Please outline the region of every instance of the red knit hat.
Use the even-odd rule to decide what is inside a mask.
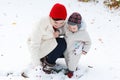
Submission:
[[[54,19],[58,19],[65,20],[67,16],[67,11],[64,5],[60,4],[61,3],[56,3],[52,8],[49,15],[51,17]]]

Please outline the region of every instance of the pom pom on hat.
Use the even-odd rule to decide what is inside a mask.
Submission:
[[[54,19],[58,19],[65,20],[67,16],[67,11],[64,5],[60,4],[61,3],[56,3],[52,8],[49,15],[51,17]]]
[[[77,25],[79,29],[81,27],[81,23],[82,17],[78,12],[73,12],[75,13],[72,13],[68,19],[68,24],[71,25]]]

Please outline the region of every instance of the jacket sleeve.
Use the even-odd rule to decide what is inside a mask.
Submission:
[[[49,24],[47,20],[45,19],[41,19],[34,27],[33,31],[28,41],[29,46],[31,53],[37,54],[40,53],[41,43],[44,43],[42,42],[50,39],[53,39],[54,38],[53,34],[53,30],[52,26],[48,25]]]
[[[54,29],[53,31],[52,27],[48,26],[45,26],[45,27],[42,38],[44,40],[52,39],[55,38],[53,34],[54,33]]]
[[[38,26],[36,27],[35,25],[36,29],[35,27],[31,35],[28,40],[28,46],[31,53],[34,53],[34,55],[37,55],[38,52],[39,54],[40,50],[40,45],[42,37],[41,31],[42,31]]]
[[[80,35],[81,40],[85,43],[84,44],[83,50],[86,52],[88,52],[91,46],[91,39],[86,29],[87,27],[87,26],[84,20],[83,19],[81,25],[83,26],[81,27],[80,31],[81,37]]]
[[[84,34],[85,37],[83,50],[86,52],[88,52],[91,46],[91,40],[89,35],[88,32],[85,32],[85,36]]]
[[[47,18],[43,19],[42,19],[39,24],[40,25],[38,25],[40,29],[40,33],[43,34],[42,37],[43,40],[46,40],[54,38],[53,31],[54,33],[54,31],[51,25],[50,24],[49,19]]]

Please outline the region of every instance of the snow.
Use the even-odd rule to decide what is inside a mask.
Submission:
[[[120,71],[120,57],[119,59],[120,53],[120,43],[119,45],[120,37],[118,36],[120,33],[120,13],[119,9],[117,10],[110,10],[107,8],[102,4],[103,0],[100,0],[99,3],[89,2],[91,3],[85,3],[79,2],[76,0],[35,0],[4,0],[0,0],[0,80],[120,80],[120,75],[119,77]],[[40,66],[36,67],[36,69],[31,70],[29,76],[30,74],[30,78],[26,79],[20,76],[20,74],[26,67],[30,62],[30,56],[26,43],[27,38],[31,32],[34,24],[35,24],[35,22],[39,20],[41,16],[48,15],[51,8],[51,7],[57,2],[61,3],[65,5],[68,11],[68,17],[72,12],[76,11],[80,12],[87,24],[87,29],[89,33],[92,40],[92,46],[89,53],[86,55],[81,57],[78,67],[78,69],[75,73],[74,77],[70,79],[66,76],[62,72],[54,74],[50,74],[50,75],[46,74],[42,71]],[[64,60],[65,59],[58,59],[56,62],[64,67],[66,67]]]

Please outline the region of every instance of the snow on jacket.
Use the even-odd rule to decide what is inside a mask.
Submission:
[[[45,17],[41,18],[41,19],[36,25],[35,27],[34,25],[34,29],[32,34],[31,35],[28,40],[28,45],[31,55],[32,61],[35,65],[39,65],[40,63],[40,58],[44,57],[45,56],[51,52],[57,45],[56,39],[54,37],[53,33],[54,31],[50,21],[50,18],[48,17]]]
[[[67,66],[68,66],[68,70],[69,69],[72,71],[74,71],[76,68],[80,58],[81,54],[81,52],[79,55],[75,55],[73,52],[73,51],[75,48],[74,44],[75,46],[75,42],[84,42],[83,49],[81,49],[87,52],[88,52],[91,46],[91,40],[89,35],[87,31],[86,30],[86,25],[82,20],[81,27],[79,30],[80,31],[78,31],[74,33],[73,33],[70,31],[69,31],[67,23],[65,29],[66,34],[65,32],[66,37],[65,37],[67,44],[67,49],[64,54]]]

